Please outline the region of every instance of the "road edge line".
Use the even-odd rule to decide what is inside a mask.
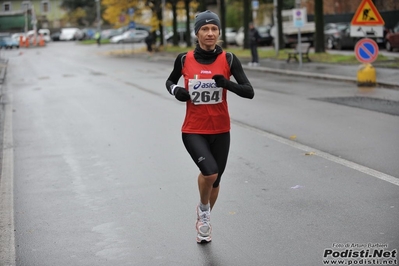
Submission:
[[[322,151],[303,144],[301,144],[292,140],[288,139],[282,137],[258,128],[248,125],[236,120],[232,120],[232,124],[233,123],[247,129],[258,133],[270,139],[274,140],[278,142],[306,152],[312,152],[313,156],[317,156],[336,163],[358,171],[381,180],[388,182],[394,185],[399,186],[399,178],[392,176],[370,168],[350,161]]]
[[[3,146],[2,155],[2,166],[0,180],[0,255],[1,266],[16,266],[15,236],[14,219],[13,184],[14,166],[13,155],[13,146],[12,123],[12,96],[9,92],[8,95],[7,102],[2,99],[5,107],[4,110]],[[7,94],[3,94],[4,97]]]

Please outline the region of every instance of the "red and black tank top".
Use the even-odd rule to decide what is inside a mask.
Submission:
[[[221,95],[215,95],[222,98],[220,103],[207,104],[206,100],[215,98],[214,92],[207,92],[205,88],[215,86],[214,82],[210,81],[214,75],[218,74],[223,75],[226,79],[230,79],[231,74],[229,65],[226,58],[226,52],[224,51],[218,55],[216,59],[212,64],[206,65],[198,63],[195,59],[193,50],[187,53],[182,72],[184,78],[185,88],[189,91],[189,79],[195,79],[199,81],[191,81],[191,83],[197,83],[194,87],[203,86],[202,91],[191,94],[191,100],[187,101],[186,106],[186,115],[182,127],[182,132],[185,133],[208,134],[215,134],[224,133],[230,131],[230,118],[228,110],[227,97],[227,89],[222,89]],[[194,104],[197,102],[197,98],[203,104]],[[201,84],[202,79],[204,82]]]

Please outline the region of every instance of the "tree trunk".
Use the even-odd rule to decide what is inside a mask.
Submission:
[[[221,18],[220,16],[221,21],[222,39],[223,41],[222,46],[223,48],[227,48],[226,35],[226,13],[225,0],[220,0],[220,10]]]
[[[316,28],[314,44],[315,42],[315,52],[318,53],[324,53],[325,51],[324,30],[323,1],[324,0],[315,0],[315,8],[314,12],[315,16],[315,26]]]
[[[187,47],[190,47],[192,45],[191,40],[190,22],[190,0],[185,0],[186,16],[186,32],[185,37],[186,35],[186,41]]]
[[[243,3],[244,15],[243,13],[244,33],[244,41],[243,48],[245,49],[249,49],[248,34],[249,30],[250,16],[250,7],[251,5],[250,0],[244,0]]]
[[[166,47],[166,45],[164,42],[164,33],[163,18],[163,14],[161,5],[160,1],[155,1],[155,5],[153,10],[157,11],[156,12],[157,17],[159,22],[160,38],[160,46]]]
[[[173,19],[172,23],[173,27],[173,44],[174,46],[178,46],[179,42],[179,34],[177,30],[177,1],[173,1],[172,4],[172,9]]]

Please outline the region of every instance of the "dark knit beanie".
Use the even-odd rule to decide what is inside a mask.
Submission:
[[[214,13],[208,10],[207,10],[196,15],[194,23],[194,28],[195,34],[197,34],[200,28],[204,25],[208,24],[212,24],[217,25],[220,31],[221,25],[220,20],[217,14]]]

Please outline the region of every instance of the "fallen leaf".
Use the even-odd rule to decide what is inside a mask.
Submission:
[[[305,153],[305,155],[315,155],[317,153],[313,152],[309,152]]]
[[[301,185],[297,185],[290,188],[293,189],[300,189],[305,187]]]

